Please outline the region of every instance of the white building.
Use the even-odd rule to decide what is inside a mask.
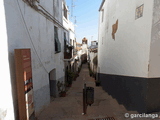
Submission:
[[[88,44],[87,46],[88,40],[84,37],[82,40],[82,44],[80,43],[76,43],[76,47],[77,57],[76,56],[77,64],[77,68],[80,68],[83,63],[86,62],[87,62],[88,57],[87,59],[88,53]]]
[[[79,69],[82,64],[81,58],[82,52],[82,47],[81,49],[82,44],[78,43],[76,43],[77,58],[78,59],[77,66],[78,66],[77,69],[78,71],[78,67]]]
[[[10,67],[8,59],[9,55],[8,57],[8,39],[6,27],[5,11],[4,8],[4,1],[0,1],[0,17],[1,15],[0,24],[0,29],[2,33],[1,38],[2,40],[0,46],[0,55],[4,57],[1,57],[1,61],[0,64],[3,69],[0,70],[1,76],[4,80],[3,81],[1,85],[0,83],[0,94],[1,98],[0,103],[0,119],[4,120],[11,119],[9,120],[14,120],[15,115],[14,114],[14,106],[13,104],[14,100],[12,94],[12,84],[10,70],[9,66]]]
[[[6,78],[5,79],[2,87],[0,84],[0,96],[2,96],[0,102],[0,119],[11,120],[18,119],[18,107],[17,103],[18,103],[16,87],[16,76],[15,72],[14,49],[20,49],[27,48],[31,49],[32,67],[33,86],[34,94],[34,100],[35,116],[37,116],[42,109],[50,103],[50,96],[58,96],[57,86],[56,85],[57,81],[64,81],[64,47],[63,49],[64,43],[64,36],[65,28],[63,27],[62,12],[62,0],[47,1],[45,0],[34,0],[30,1],[26,0],[6,0],[0,2],[1,28],[2,33],[1,37],[3,42],[1,44],[0,51],[0,55],[3,56],[2,59],[1,66],[4,70],[1,70],[2,78]],[[5,8],[5,13],[3,12]],[[3,94],[5,90],[5,95]]]
[[[69,15],[69,9],[68,8],[65,0],[63,0],[63,25],[65,29],[66,27],[66,29],[69,33],[69,41],[68,41],[73,47],[76,42],[75,26],[70,20]]]
[[[88,54],[88,40],[85,36],[82,40],[82,47],[81,45],[82,49],[82,54]]]
[[[88,57],[90,58],[88,58],[90,66],[91,71],[94,73],[95,76],[97,72],[97,62],[98,48],[98,42],[96,41],[91,41],[91,45],[88,50]]]
[[[76,38],[75,29],[75,25],[70,21],[69,16],[69,11],[65,0],[63,0],[63,25],[66,30],[67,30],[66,33],[68,33],[68,36],[65,41],[66,41],[66,48],[67,50],[68,48],[68,53],[66,49],[65,52],[65,54],[64,52],[65,56],[64,60],[65,62],[65,66],[66,70],[71,70],[72,72],[76,72],[77,67],[76,65],[76,61],[77,53],[75,52],[76,46]]]
[[[82,47],[81,45],[82,51],[81,57],[82,63],[83,63],[87,62],[88,58],[88,40],[85,36],[82,40]]]
[[[159,35],[160,27],[159,29],[160,21],[160,4],[159,0],[146,1],[144,0],[103,0],[99,10],[100,14],[99,24],[98,59],[98,67],[99,79],[103,88],[121,103],[125,105],[127,109],[132,110],[136,110],[140,112],[145,112],[160,111],[160,99],[159,94],[160,86],[159,88],[160,82],[160,33]]]

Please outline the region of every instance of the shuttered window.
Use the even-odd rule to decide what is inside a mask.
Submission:
[[[61,44],[58,37],[58,29],[55,25],[54,30],[54,34],[55,48],[55,53],[57,53],[61,52]]]
[[[64,9],[64,16],[67,20],[68,19],[67,14],[67,9],[65,5],[63,5]]]

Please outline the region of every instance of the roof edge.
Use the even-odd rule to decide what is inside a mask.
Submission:
[[[103,5],[105,1],[106,0],[103,0],[100,6],[99,11],[101,11]]]

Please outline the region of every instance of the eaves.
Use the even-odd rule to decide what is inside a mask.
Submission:
[[[106,0],[103,0],[100,6],[99,11],[101,11],[103,5],[105,1]]]

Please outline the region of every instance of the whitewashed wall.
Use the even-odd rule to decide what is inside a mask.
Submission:
[[[86,44],[82,44],[81,49],[82,47],[82,54],[87,54],[88,56],[88,45]]]
[[[80,67],[82,63],[81,59],[82,51],[83,50],[79,50],[78,52],[77,50],[77,55],[79,59],[78,64],[77,62],[78,65],[76,66]]]
[[[9,68],[8,53],[8,40],[7,42],[8,36],[7,38],[6,23],[4,7],[4,0],[0,1],[0,17],[1,15],[0,24],[1,37],[0,52],[1,60],[0,65],[2,69],[0,69],[1,78],[0,91],[0,97],[1,95],[0,104],[0,119],[3,120],[15,120],[14,117],[13,99],[12,94],[12,84],[10,72]]]
[[[152,23],[153,5],[153,1],[139,0],[106,0],[102,8],[103,10],[104,8],[104,19],[102,23],[102,11],[100,11],[99,30],[99,44],[98,49],[99,47],[98,62],[98,66],[100,69],[100,73],[114,74],[117,75],[133,76],[144,77],[148,77],[148,73],[149,57],[150,52],[151,32]],[[142,5],[143,3],[144,5],[143,15],[140,19],[135,19],[136,8]],[[118,21],[118,28],[116,33],[115,34],[115,39],[116,40],[112,39],[112,25],[116,23],[117,19]]]
[[[9,47],[9,59],[11,75],[12,84],[14,96],[14,103],[15,111],[17,108],[17,99],[15,82],[16,76],[15,77],[14,49],[25,48],[29,48],[31,49],[32,57],[32,63],[33,79],[34,95],[35,111],[37,115],[44,107],[50,103],[49,80],[49,72],[54,69],[56,69],[56,80],[64,81],[64,73],[63,50],[63,46],[64,46],[63,42],[64,38],[63,39],[64,34],[63,30],[64,29],[59,26],[51,21],[47,19],[43,15],[39,13],[21,0],[15,0],[9,1],[11,0],[5,0],[5,8],[7,23],[8,49]],[[55,15],[55,19],[56,17],[62,25],[62,12],[61,0],[57,1],[59,5],[54,5],[54,4],[52,0],[48,1],[42,1],[40,0],[40,5],[44,7],[51,15]],[[56,54],[55,55],[54,40],[54,26],[57,26],[58,28],[59,39],[61,43],[61,52]]]
[[[65,28],[65,29],[69,31],[69,41],[72,46],[73,44],[73,40],[75,40],[75,32],[74,25],[69,19],[69,15],[67,14],[68,15],[68,19],[66,19],[63,15],[63,25]],[[65,4],[66,5],[64,1],[63,0],[63,4]],[[70,41],[71,38],[72,41]],[[67,6],[66,7],[68,10]],[[63,5],[61,6],[63,7]],[[63,8],[63,9],[64,9],[65,8]],[[64,12],[63,13],[64,15]]]
[[[69,25],[70,33],[70,39],[72,39],[72,44],[74,47],[73,40],[75,41],[75,36],[76,38],[75,34],[75,30],[74,27],[75,27],[73,23],[70,21]]]
[[[158,0],[154,0],[153,16],[152,25],[151,43],[150,52],[150,58],[149,62],[150,60],[149,69],[149,77],[152,78],[156,77],[160,77],[160,1]]]
[[[89,53],[90,62],[90,66],[91,70],[95,73],[96,71],[95,67],[96,69],[96,67],[93,62],[93,60],[97,55],[97,53],[91,52],[89,50],[88,54]]]

